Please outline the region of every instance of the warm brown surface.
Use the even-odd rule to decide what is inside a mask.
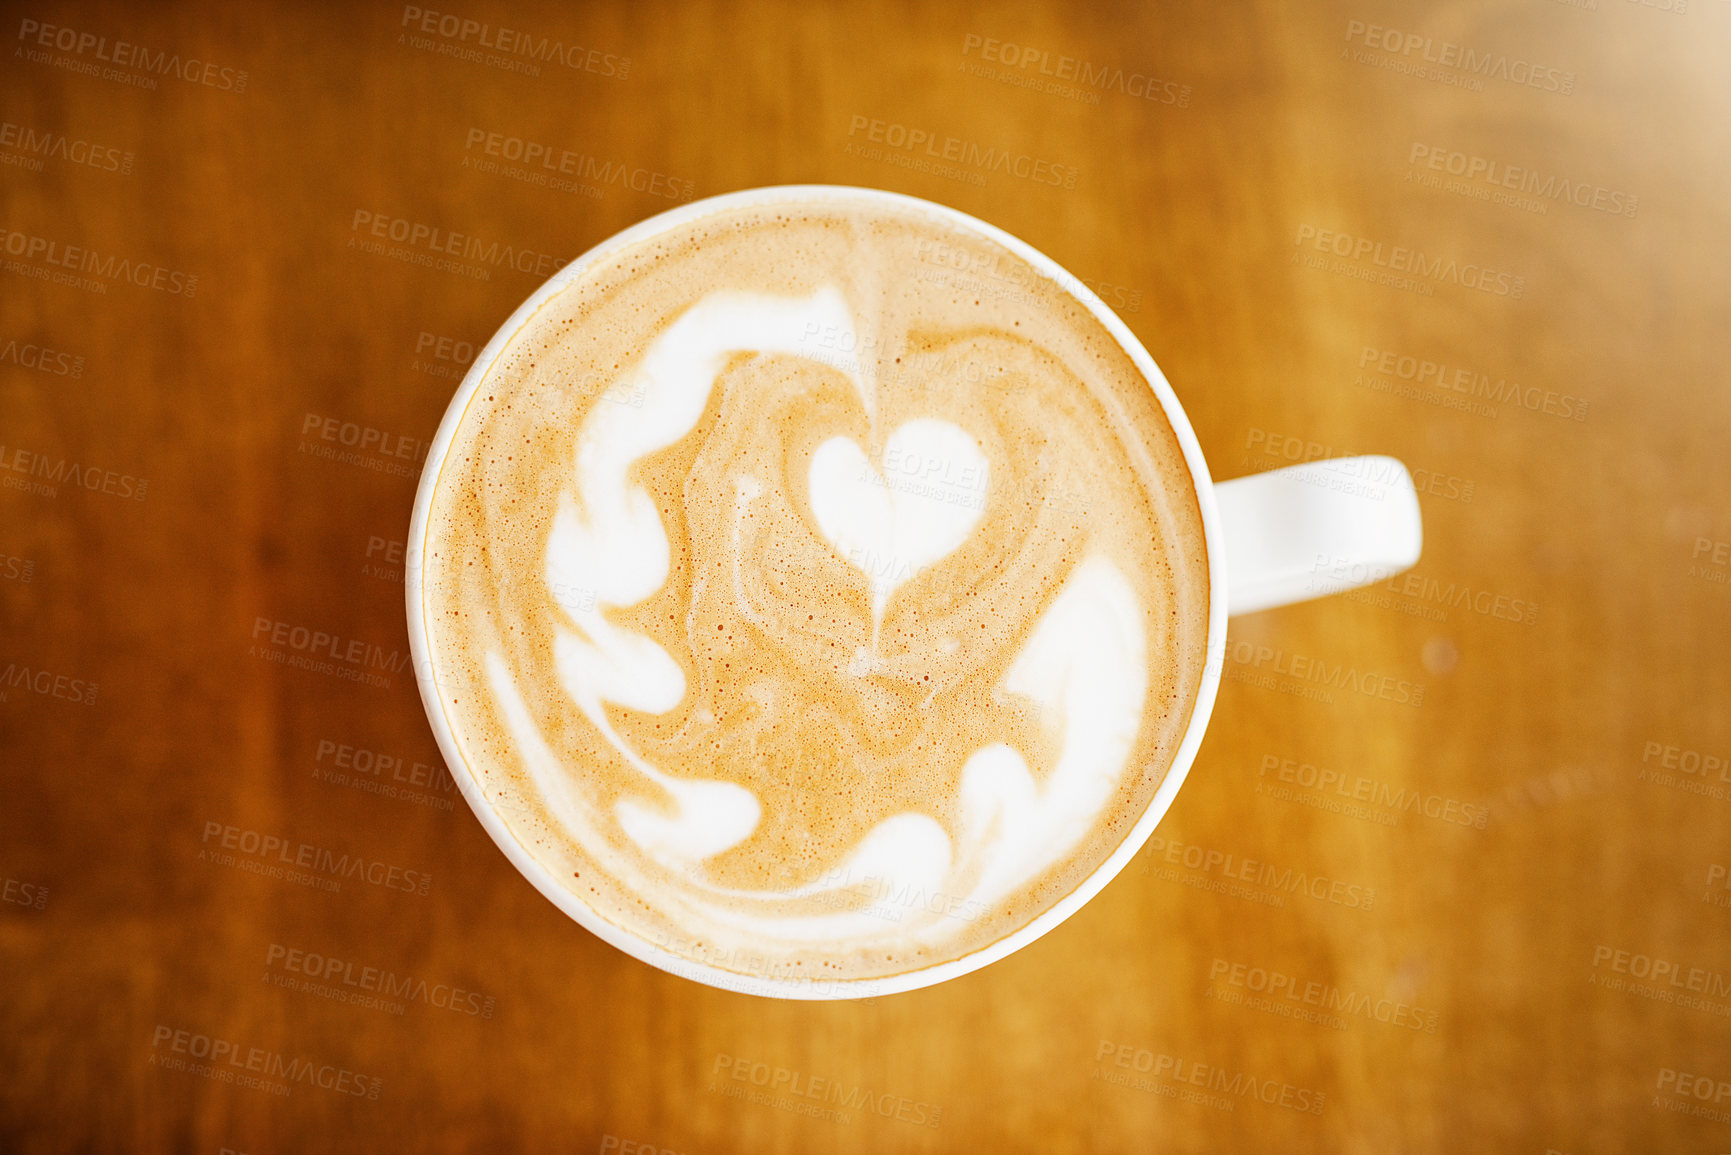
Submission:
[[[467,5],[459,16],[598,52],[527,75],[415,48],[395,6],[253,13],[40,4],[7,17],[0,303],[0,727],[8,799],[0,811],[0,1148],[24,1151],[626,1150],[636,1141],[675,1151],[1719,1151],[1731,1146],[1731,716],[1731,460],[1722,350],[1729,325],[1728,4],[1714,1],[1515,2],[1444,7],[1287,5],[1203,16],[1213,6],[961,9]],[[783,1005],[712,991],[646,968],[577,929],[513,871],[445,782],[424,805],[399,782],[438,762],[405,659],[399,558],[418,459],[456,383],[438,342],[482,342],[551,267],[681,196],[798,180],[877,185],[941,200],[1009,228],[1101,287],[1173,380],[1218,475],[1232,477],[1317,446],[1394,453],[1420,472],[1428,547],[1415,576],[1374,592],[1235,620],[1229,677],[1192,777],[1148,851],[1086,910],[1029,950],[948,986],[863,1004]],[[472,130],[516,136],[642,174],[595,199],[465,167]],[[531,250],[480,280],[351,248],[358,211]],[[988,38],[1158,81],[1153,102],[1109,88],[1094,104],[977,75]],[[1059,188],[959,161],[960,178],[872,158],[872,119],[1046,162]],[[1410,161],[1425,146],[1585,187],[1534,212]],[[1474,88],[1378,65],[1352,22],[1418,32],[1403,68],[1454,43],[1504,70]],[[338,959],[333,991],[377,968],[415,979],[400,1014],[288,988],[290,949]],[[1520,384],[1538,411],[1399,381],[1366,347]],[[203,1078],[175,1047],[232,1042],[240,1057],[324,1076],[279,1092]],[[1297,994],[1350,1004],[1319,1024],[1241,1003],[1234,964],[1290,975]],[[219,857],[224,824],[307,847],[314,886]],[[333,635],[337,671],[386,667],[384,688],[281,664],[274,623]],[[1307,806],[1281,780],[1283,758],[1336,770],[1370,802]],[[1388,700],[1282,677],[1296,658],[1390,678]],[[1342,884],[1310,895],[1228,886],[1247,858]],[[793,1080],[845,1120],[747,1098],[754,1063]],[[348,745],[400,760],[350,775],[400,789],[394,798],[324,779]],[[102,74],[149,72],[213,61],[209,86],[159,74],[153,90]],[[346,422],[381,432],[351,461],[324,456]],[[1425,254],[1407,286],[1347,276],[1411,257]],[[1437,272],[1437,259],[1502,273],[1481,293]],[[1324,230],[1368,241],[1357,264],[1315,250]],[[375,877],[316,885],[345,854],[377,865]],[[1199,1063],[1229,1105],[1180,1099]],[[1244,1074],[1265,1094],[1322,1106],[1308,1114],[1232,1092]],[[37,47],[32,23],[70,28],[66,51]],[[63,261],[92,262],[73,285],[40,279]]]

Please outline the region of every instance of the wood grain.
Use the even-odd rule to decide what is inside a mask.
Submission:
[[[7,798],[0,810],[0,1146],[10,1151],[1283,1151],[1714,1151],[1731,1144],[1731,716],[1731,410],[1722,349],[1731,314],[1726,4],[1705,0],[1313,5],[465,3],[448,22],[399,5],[27,4],[8,17],[0,137],[0,748]],[[648,969],[579,930],[515,874],[444,780],[405,658],[400,556],[419,459],[461,374],[458,350],[481,343],[554,265],[679,199],[796,180],[880,186],[948,203],[1018,234],[1096,286],[1150,349],[1184,401],[1217,478],[1315,453],[1391,452],[1418,471],[1427,547],[1414,576],[1364,593],[1233,620],[1227,680],[1194,772],[1151,846],[1079,916],[1013,958],[942,987],[860,1004],[782,1004],[716,992]],[[489,132],[572,156],[566,187],[485,168]],[[478,239],[483,257],[430,266],[433,230]],[[365,248],[374,219],[426,226],[428,239]]]

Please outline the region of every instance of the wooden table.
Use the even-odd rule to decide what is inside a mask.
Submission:
[[[0,1146],[10,1151],[1196,1151],[1719,1151],[1731,1146],[1731,453],[1726,376],[1731,190],[1724,0],[1095,6],[512,4],[226,7],[48,3],[9,17],[0,155],[0,739],[7,799],[0,811]],[[943,987],[858,1004],[798,1005],[724,994],[648,969],[577,928],[513,872],[445,777],[407,666],[400,557],[419,461],[471,353],[551,269],[626,225],[691,197],[787,181],[873,185],[939,200],[999,224],[1059,259],[1119,309],[1181,394],[1218,477],[1326,453],[1391,452],[1414,468],[1426,521],[1425,557],[1413,573],[1359,594],[1233,620],[1226,683],[1192,777],[1148,849],[1080,915],[1013,958]]]

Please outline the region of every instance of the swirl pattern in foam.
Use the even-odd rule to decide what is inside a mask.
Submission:
[[[1201,678],[1208,613],[1207,566],[1192,484],[1171,427],[1131,360],[1087,309],[995,242],[914,210],[815,200],[718,211],[607,255],[545,303],[511,339],[471,399],[435,487],[425,550],[425,610],[443,706],[472,776],[524,846],[601,917],[655,944],[724,969],[827,980],[878,977],[961,957],[1016,931],[1076,887],[1113,851],[1146,806],[1175,755]]]

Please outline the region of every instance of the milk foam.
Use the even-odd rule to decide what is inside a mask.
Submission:
[[[638,603],[660,589],[668,578],[670,546],[651,495],[631,482],[629,471],[641,459],[686,437],[701,418],[723,362],[733,352],[798,352],[806,326],[852,328],[844,299],[828,288],[803,301],[722,292],[709,296],[680,317],[646,352],[629,395],[643,397],[643,407],[596,406],[578,433],[574,465],[575,497],[563,491],[546,553],[546,574],[550,589],[565,584],[596,591],[592,607],[570,614],[577,629],[557,633],[555,656],[560,681],[585,715],[627,761],[671,798],[671,813],[632,797],[615,808],[619,824],[637,845],[667,866],[691,865],[733,847],[754,832],[761,813],[760,802],[745,789],[723,781],[686,781],[659,771],[621,739],[602,712],[604,703],[661,715],[675,708],[686,694],[681,666],[650,638],[611,625],[604,610]]]
[[[1061,755],[1044,789],[1036,784],[1021,754],[1004,743],[983,747],[969,757],[961,775],[961,856],[938,821],[920,812],[901,812],[876,824],[841,865],[840,880],[831,885],[755,891],[716,887],[704,877],[699,864],[743,842],[757,829],[763,806],[749,790],[725,781],[679,779],[650,764],[612,729],[604,704],[665,715],[685,697],[682,667],[652,639],[609,623],[606,610],[636,604],[662,588],[669,570],[669,542],[651,496],[629,479],[636,461],[689,435],[705,409],[721,366],[732,352],[801,352],[800,337],[814,323],[853,332],[841,294],[828,288],[805,300],[732,293],[707,296],[648,348],[630,392],[645,399],[643,407],[598,406],[575,438],[575,494],[563,492],[546,551],[549,588],[572,583],[597,590],[593,608],[567,613],[575,628],[558,632],[555,655],[560,680],[584,715],[659,794],[620,800],[614,818],[639,851],[689,880],[690,931],[714,937],[727,925],[792,944],[863,947],[924,933],[930,918],[889,926],[869,915],[802,916],[774,910],[773,903],[844,889],[867,877],[992,904],[1048,867],[1087,834],[1116,785],[1141,717],[1145,677],[1140,604],[1126,580],[1109,559],[1090,554],[1075,570],[1016,658],[999,689],[1033,701],[1063,738]],[[825,440],[813,456],[808,499],[821,532],[845,559],[868,549],[917,567],[937,561],[961,544],[979,521],[981,504],[948,502],[886,485],[852,439]],[[988,476],[984,455],[964,430],[940,419],[922,419],[897,427],[885,451],[923,460],[962,460],[969,476]],[[568,768],[536,760],[530,771],[544,795],[563,790]],[[539,742],[532,722],[513,709],[511,733],[523,749]],[[897,582],[873,580],[874,622]],[[616,875],[630,867],[629,852],[602,861]],[[494,660],[495,692],[511,692]],[[753,899],[754,914],[735,909],[739,898]]]
[[[548,318],[518,357],[503,359],[483,388],[495,408],[472,428],[430,557],[435,648],[451,669],[453,728],[489,794],[524,815],[517,834],[605,916],[700,959],[729,959],[752,950],[778,973],[818,978],[895,972],[980,947],[1050,906],[1107,852],[1165,770],[1199,666],[1207,600],[1199,521],[1169,472],[1176,446],[1136,400],[1135,381],[1082,314],[1036,329],[1051,300],[985,306],[994,331],[947,316],[942,286],[914,311],[855,273],[861,262],[897,265],[884,223],[842,219],[834,262],[792,279],[734,261],[735,278],[682,280],[683,298],[645,331],[588,356]],[[1052,495],[1055,459],[1101,507],[1067,510]],[[1021,373],[1026,395],[1006,396],[944,383],[992,378]],[[570,386],[575,358],[603,369],[585,398]],[[841,360],[821,351],[875,343],[885,355]],[[617,300],[630,300],[638,273],[614,269]],[[934,371],[912,384],[905,368],[918,352]],[[581,299],[562,312],[584,334]],[[917,238],[931,223],[889,221]]]
[[[947,421],[928,418],[906,422],[888,436],[885,456],[920,462],[960,463],[961,472],[974,482],[954,500],[937,500],[904,486],[892,486],[852,439],[837,436],[822,443],[813,456],[808,493],[811,510],[823,535],[843,557],[866,573],[872,587],[874,639],[889,599],[897,587],[921,569],[951,553],[967,539],[982,515],[990,467],[977,443],[965,431]]]

